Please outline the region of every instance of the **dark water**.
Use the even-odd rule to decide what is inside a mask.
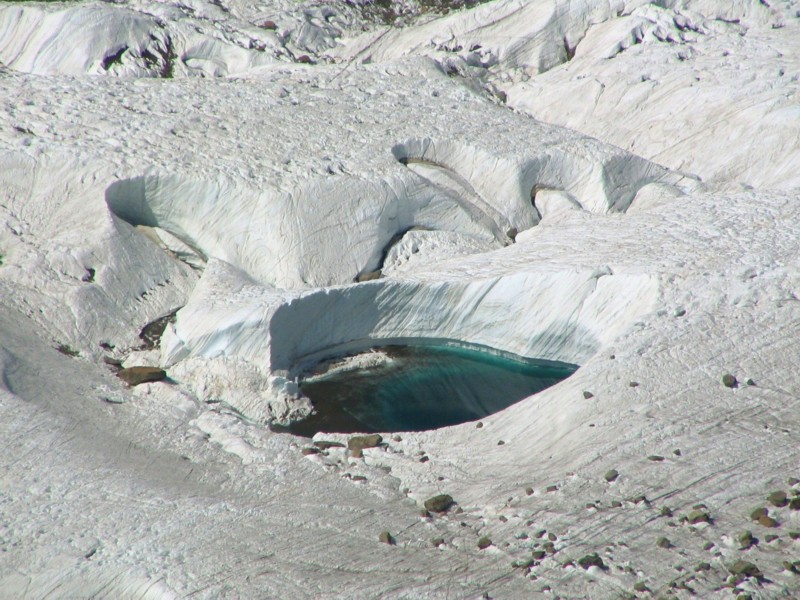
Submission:
[[[304,420],[293,424],[282,430],[299,435],[312,436],[318,431],[348,433],[361,432],[423,431],[479,419],[499,411],[570,376],[578,367],[574,365],[532,360],[516,361],[483,352],[458,348],[421,346],[415,347],[402,346],[383,349],[393,358],[392,362],[364,369],[337,372],[301,383],[300,389],[314,404],[317,413]]]

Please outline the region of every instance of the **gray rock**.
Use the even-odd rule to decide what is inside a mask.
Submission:
[[[578,560],[579,566],[586,570],[593,566],[597,567],[604,570],[607,568],[603,561],[596,552],[591,554],[588,554]]]
[[[446,512],[455,502],[451,496],[447,494],[439,494],[424,501],[424,506],[427,511],[438,513]]]
[[[135,386],[144,383],[161,381],[165,379],[167,375],[164,370],[156,367],[142,366],[138,366],[122,369],[116,375],[131,386]]]
[[[721,381],[724,386],[730,388],[735,388],[738,383],[736,377],[731,374],[727,373],[722,376]]]

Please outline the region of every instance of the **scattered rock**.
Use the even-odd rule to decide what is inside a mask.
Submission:
[[[167,375],[164,370],[156,367],[139,366],[121,369],[116,375],[130,386],[135,386],[144,383],[161,381],[165,379]]]
[[[505,441],[503,440],[499,440],[497,443],[498,446],[500,446],[505,444]]]
[[[400,442],[402,441],[402,437],[399,435],[394,435],[392,439],[396,442]]]
[[[706,512],[702,510],[692,510],[687,516],[687,521],[692,525],[701,523],[703,522],[707,523],[711,523],[712,520],[710,515]]]
[[[774,534],[769,534],[765,535],[765,542],[770,543],[774,541],[779,539],[779,536]]]
[[[379,446],[383,440],[382,436],[378,434],[370,434],[372,435],[358,436],[354,436],[348,439],[347,445],[348,449],[355,453],[367,448],[371,448]]]
[[[546,556],[546,552],[542,550],[536,550],[531,553],[534,560],[543,560]]]
[[[512,563],[512,568],[522,568],[524,569],[532,567],[536,561],[533,559],[523,559],[521,560],[517,560]]]
[[[789,508],[792,510],[800,510],[800,497],[794,497],[789,503]]]
[[[727,373],[722,376],[721,380],[723,385],[728,388],[735,388],[738,383],[736,377],[729,373]]]
[[[57,351],[66,356],[75,357],[79,356],[79,351],[75,350],[66,344],[60,344],[56,347]]]
[[[321,450],[327,450],[333,448],[339,447],[344,448],[345,446],[344,444],[339,442],[331,441],[319,440],[321,441],[314,441],[313,444],[316,447]]]
[[[445,544],[445,540],[441,537],[433,538],[431,542],[434,547],[438,547]]]
[[[791,477],[787,479],[787,484],[791,487],[792,487],[800,483],[800,479],[793,477]]]
[[[378,538],[380,542],[390,545],[395,545],[395,540],[391,534],[387,531],[383,531],[379,534]]]
[[[778,521],[772,517],[768,516],[761,516],[757,522],[762,526],[768,528],[775,528],[780,526]]]
[[[556,549],[554,543],[550,541],[549,541],[542,544],[542,548],[549,554],[554,554],[556,553]]]
[[[317,454],[318,454],[322,451],[318,448],[313,446],[311,447],[306,447],[301,450],[302,455],[307,456]]]
[[[682,453],[680,449],[677,449],[673,450],[673,452],[674,455],[679,457],[682,456]]]
[[[593,566],[604,570],[607,568],[603,561],[596,552],[591,554],[588,554],[578,560],[579,566],[586,570]]]
[[[656,546],[660,548],[667,549],[669,549],[673,547],[673,545],[669,539],[665,537],[659,537],[656,542]]]
[[[476,428],[479,429],[484,427],[483,422],[480,422],[480,421],[476,423]]]
[[[525,492],[527,496],[533,495],[534,491],[535,490],[531,487],[529,486],[525,488]]]
[[[763,507],[759,507],[751,512],[750,516],[751,520],[757,521],[761,518],[768,515],[768,510]]]
[[[477,547],[482,550],[487,548],[491,546],[492,542],[490,538],[485,536],[479,539],[477,543]]]
[[[605,480],[610,483],[614,481],[618,478],[619,474],[617,470],[613,469],[607,471],[604,477]]]
[[[558,486],[556,485],[551,485],[546,487],[546,492],[551,493],[549,492],[554,492],[558,491]]]
[[[630,383],[629,381],[629,387],[634,388],[638,387],[640,385],[639,383],[635,381],[631,381]]]
[[[686,314],[686,310],[682,308],[677,308],[674,312],[674,316],[677,317],[682,317]]]
[[[800,531],[792,531],[788,534],[791,540],[800,540]]]
[[[754,564],[750,562],[742,560],[738,560],[727,568],[729,572],[734,575],[740,575],[746,577],[762,578],[762,574],[759,568]]]
[[[782,564],[785,570],[791,572],[795,574],[800,574],[800,561],[793,561],[795,562],[787,561],[783,561]]]
[[[662,456],[658,455],[651,455],[647,457],[649,461],[657,462],[661,462],[665,460],[666,459]]]
[[[109,356],[103,356],[103,362],[108,365],[117,369],[122,369],[123,360],[121,359]]]
[[[382,274],[382,270],[371,271],[363,272],[358,274],[355,279],[357,283],[370,281],[379,279]],[[311,59],[306,56],[308,58],[307,62],[302,60],[303,57],[298,58],[298,62],[304,62],[307,64],[311,64]]]
[[[671,517],[673,516],[673,512],[669,507],[665,506],[663,506],[660,511],[660,515],[666,517]]]
[[[646,584],[643,582],[636,582],[634,585],[634,591],[641,593],[650,591]]]
[[[645,495],[639,495],[641,496],[634,497],[631,501],[632,503],[637,504],[643,503],[647,505],[651,504],[650,503],[648,499],[647,499]]]
[[[439,494],[424,501],[424,506],[427,511],[438,513],[444,513],[455,503],[452,497],[447,494]]]
[[[265,20],[258,26],[262,28],[262,29],[271,30],[277,30],[277,25],[274,21],[270,20]]]
[[[584,391],[583,394],[584,399],[590,399],[595,396],[594,395],[592,392],[588,391]]]
[[[758,540],[754,537],[750,531],[745,531],[738,536],[738,540],[740,544],[740,549],[745,550],[750,548],[753,546],[758,544]]]
[[[706,562],[700,562],[695,569],[696,572],[708,571],[712,569],[710,563]]]
[[[139,337],[142,341],[141,349],[153,349],[158,347],[162,336],[168,324],[177,322],[177,309],[157,319],[146,325],[139,333]]]
[[[786,506],[789,502],[786,492],[782,491],[776,491],[769,494],[767,498],[768,502],[777,507],[782,507]]]
[[[614,508],[618,508],[622,507],[622,503],[620,501],[616,500],[611,502],[611,507]]]
[[[299,63],[304,64],[313,64],[313,59],[308,55],[303,54],[305,55],[301,55],[295,60]]]

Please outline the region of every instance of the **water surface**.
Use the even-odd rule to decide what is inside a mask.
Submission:
[[[391,360],[377,366],[352,370],[336,371],[301,382],[300,389],[313,403],[317,413],[284,429],[297,435],[312,436],[318,431],[347,433],[358,432],[420,431],[440,428],[482,418],[499,411],[570,376],[579,367],[570,364],[524,359],[515,360],[476,350],[439,346],[395,346],[381,349],[391,356]]]

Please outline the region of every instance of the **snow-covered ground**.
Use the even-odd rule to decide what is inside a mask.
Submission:
[[[0,2],[0,559],[0,598],[448,598],[793,597],[800,595],[800,174],[800,2],[792,0],[548,1],[497,0],[439,14],[445,2],[123,1],[112,3]],[[271,431],[267,425],[306,415],[311,405],[297,394],[296,375],[316,362],[387,341],[442,340],[582,365],[571,378],[482,421],[424,433],[391,432],[357,458],[346,449]],[[127,388],[111,365],[163,367],[168,379]],[[448,513],[421,513],[425,499],[444,492],[458,503]],[[139,337],[145,326],[166,316],[161,341]],[[318,434],[315,440],[347,443],[348,436]]]

